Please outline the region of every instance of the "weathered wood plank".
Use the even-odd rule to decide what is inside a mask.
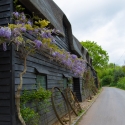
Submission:
[[[10,59],[8,58],[0,58],[0,64],[9,64],[10,63]]]
[[[0,93],[3,92],[10,92],[10,86],[0,86]]]
[[[0,78],[9,78],[11,76],[11,72],[9,71],[5,72],[1,71],[3,72],[0,72]]]
[[[2,121],[4,122],[0,122],[0,125],[12,125],[11,122],[6,122]]]
[[[2,100],[6,99],[10,99],[10,93],[8,93],[2,92],[4,93],[0,93],[0,100],[1,100],[4,99]]]
[[[0,18],[9,18],[11,15],[9,11],[5,12],[0,13]]]
[[[4,122],[3,121],[7,122],[8,120],[8,123],[11,119],[10,120],[10,115],[1,115],[0,113],[0,122]],[[0,124],[0,125],[4,125],[2,124]]]
[[[36,83],[36,79],[27,78],[23,78],[23,84],[30,84],[31,85]],[[20,83],[20,79],[19,78],[15,78],[15,84],[19,84]]]
[[[24,67],[23,65],[17,65],[16,63],[15,68],[15,70],[18,71],[23,71]],[[27,67],[27,72],[29,72],[34,73],[35,71],[35,69],[31,67]]]
[[[5,6],[0,6],[0,12],[6,11],[10,10],[10,5],[3,5]]]
[[[10,107],[2,107],[1,105],[0,110],[0,114],[9,114],[10,112]]]
[[[10,69],[10,65],[6,65],[8,64],[4,65],[0,65],[0,71],[8,71],[9,72],[11,68]]]
[[[0,25],[4,25],[10,23],[10,19],[8,18],[9,19],[4,18],[2,19],[0,19]]]
[[[0,86],[6,86],[10,85],[10,78],[3,78],[5,79],[0,79]]]
[[[0,100],[0,107],[1,107],[4,106],[2,107],[6,106],[10,106],[10,100]]]
[[[35,79],[36,78],[36,74],[35,73],[31,73],[25,72],[27,73],[23,75],[23,78],[34,78]],[[21,72],[19,71],[15,71],[15,77],[18,78],[19,78],[19,76]]]
[[[3,5],[10,4],[11,1],[9,0],[0,0],[0,6]]]

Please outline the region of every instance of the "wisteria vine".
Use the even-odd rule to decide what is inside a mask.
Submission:
[[[3,44],[3,50],[6,51],[7,49],[7,45],[5,45],[9,42],[10,43],[14,43],[18,51],[19,47],[23,45],[23,46],[25,50],[30,46],[30,50],[38,51],[42,51],[43,50],[48,49],[52,58],[61,64],[65,67],[69,69],[73,72],[75,76],[83,76],[86,66],[86,61],[82,59],[77,57],[77,56],[57,47],[56,42],[52,34],[56,34],[57,36],[60,32],[58,30],[52,29],[47,28],[47,27],[50,22],[45,20],[42,20],[34,21],[34,18],[27,18],[25,14],[23,12],[21,13],[17,12],[13,12],[13,19],[15,20],[15,24],[8,24],[8,26],[6,27],[0,27],[0,44]],[[35,36],[34,40],[28,39],[24,39],[25,32]]]

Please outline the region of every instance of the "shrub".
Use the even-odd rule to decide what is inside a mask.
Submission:
[[[111,75],[107,75],[106,77],[105,75],[101,81],[102,86],[109,85],[111,85],[109,84],[113,82],[113,77]]]
[[[125,76],[125,74],[120,68],[118,71],[117,69],[114,73],[114,78],[113,82],[117,83],[118,82],[120,78]]]
[[[125,89],[125,77],[123,77],[119,79],[117,83],[117,87],[123,89]]]

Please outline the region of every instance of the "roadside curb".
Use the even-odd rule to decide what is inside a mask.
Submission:
[[[99,93],[98,92],[97,96],[87,108],[86,108],[84,112],[79,115],[81,116],[77,116],[79,117],[70,125],[77,125],[77,124],[80,120],[82,117],[88,110],[93,104],[99,96],[101,93],[103,89],[101,89]]]

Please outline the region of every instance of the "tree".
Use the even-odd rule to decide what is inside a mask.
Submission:
[[[92,59],[92,63],[94,68],[97,70],[97,69],[101,69],[105,67],[106,66],[107,66],[109,59],[108,53],[104,50],[100,47],[102,46],[97,45],[97,43],[93,41],[93,42],[87,40],[87,41],[84,42],[83,40],[81,43],[81,45],[86,48],[88,52]]]

